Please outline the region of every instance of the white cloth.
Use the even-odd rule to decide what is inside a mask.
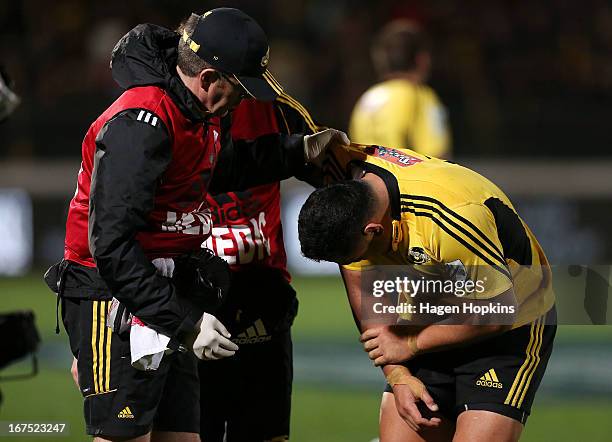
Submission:
[[[130,329],[130,342],[131,364],[134,368],[145,371],[158,369],[164,355],[173,351],[166,348],[171,338],[148,327],[137,318],[133,316]]]
[[[171,338],[155,331],[147,326],[135,316],[131,316],[130,339],[131,364],[134,368],[145,371],[158,369],[164,355],[173,352],[167,346]],[[152,262],[159,274],[164,277],[171,278],[174,271],[174,261],[170,258],[156,258]]]

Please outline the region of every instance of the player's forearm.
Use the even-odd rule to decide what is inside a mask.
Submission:
[[[437,351],[459,346],[500,333],[509,329],[509,326],[497,325],[431,325],[420,331],[416,336],[416,348],[419,353]]]

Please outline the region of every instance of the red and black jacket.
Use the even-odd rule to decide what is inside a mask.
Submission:
[[[174,288],[168,279],[158,276],[150,260],[156,257],[170,257],[198,249],[212,229],[211,214],[207,207],[206,196],[208,192],[237,190],[283,179],[298,173],[304,165],[302,136],[271,133],[253,140],[232,140],[229,130],[229,118],[207,118],[199,102],[183,84],[175,73],[178,34],[155,25],[139,25],[120,40],[113,52],[111,66],[114,79],[126,90],[89,128],[82,145],[82,161],[77,190],[69,208],[64,256],[72,265],[66,276],[65,296],[115,297],[149,326],[170,336],[191,328],[202,312],[192,312],[179,301]]]
[[[212,192],[207,195],[207,201],[212,212],[213,226],[212,233],[205,242],[206,246],[228,262],[234,271],[254,270],[263,268],[276,270],[289,282],[290,277],[286,267],[287,261],[284,246],[281,219],[281,207],[280,182],[274,182],[250,188],[240,192],[218,193]],[[283,92],[275,102],[264,102],[253,100],[243,100],[232,114],[231,134],[235,141],[255,139],[264,135],[279,133],[290,135],[295,133],[310,134],[319,129],[306,109],[293,98]]]

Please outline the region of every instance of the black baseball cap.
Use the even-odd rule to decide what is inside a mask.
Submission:
[[[233,76],[250,95],[258,100],[273,101],[282,91],[282,87],[267,69],[269,61],[269,47],[266,35],[262,29],[250,16],[235,8],[216,8],[198,16],[195,28],[190,36],[185,31],[181,37],[186,44],[201,58],[216,69]]]

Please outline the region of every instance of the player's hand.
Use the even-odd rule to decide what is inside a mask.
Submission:
[[[73,357],[73,360],[71,368],[71,374],[74,381],[78,389],[79,388],[80,388],[78,377],[78,361],[77,359]]]
[[[416,404],[421,400],[431,411],[435,412],[439,410],[438,406],[430,395],[425,386],[418,378],[407,374],[403,376],[396,384],[392,386],[396,408],[400,416],[413,430],[417,432],[423,427],[436,427],[441,423],[441,419],[437,417],[433,417],[429,419],[423,417]]]
[[[232,337],[223,324],[214,316],[205,312],[196,326],[199,332],[192,346],[194,353],[199,359],[206,360],[215,360],[231,356],[233,356],[239,347],[228,338]]]
[[[416,334],[402,334],[402,327],[389,327],[385,326],[366,330],[362,335],[360,339],[364,346],[364,350],[368,353],[369,358],[374,361],[374,366],[380,366],[390,364],[395,364],[407,361],[416,356],[419,351],[416,342]]]
[[[344,132],[334,129],[326,129],[311,135],[306,135],[304,138],[304,153],[306,161],[311,161],[317,158],[325,150],[336,145],[349,145],[350,141],[348,137]]]

